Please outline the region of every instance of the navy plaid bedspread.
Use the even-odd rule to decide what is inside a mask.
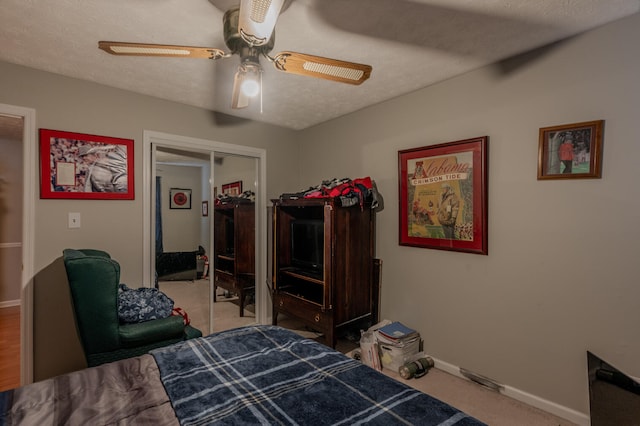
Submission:
[[[277,326],[249,326],[213,334],[203,338],[193,339],[151,352],[159,366],[161,378],[180,423],[186,425],[228,424],[233,425],[395,425],[479,425],[483,424],[449,405],[390,378],[330,348]]]

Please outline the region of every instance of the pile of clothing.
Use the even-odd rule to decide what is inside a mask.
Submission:
[[[220,204],[224,204],[232,202],[254,202],[255,198],[255,193],[252,191],[245,191],[241,194],[236,196],[227,194],[221,194],[217,195],[215,202],[216,205]]]
[[[374,181],[369,177],[354,179],[347,178],[327,180],[316,186],[311,187],[307,190],[295,193],[285,193],[280,196],[280,199],[321,198],[338,198],[342,206],[347,207],[359,204],[362,209],[365,202],[371,202],[371,208],[374,209],[378,207],[378,203],[379,195]]]

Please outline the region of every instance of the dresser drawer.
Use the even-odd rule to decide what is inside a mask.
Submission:
[[[332,311],[323,311],[320,305],[308,301],[285,293],[281,293],[274,296],[274,310],[296,317],[310,325],[316,325],[320,328],[324,328],[329,327],[332,322]]]

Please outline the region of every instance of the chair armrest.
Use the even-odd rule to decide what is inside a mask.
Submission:
[[[133,347],[165,340],[176,339],[182,339],[184,335],[184,324],[182,316],[168,316],[170,317],[133,324],[120,325],[119,330],[119,334],[123,347]]]
[[[189,325],[185,326],[185,333],[187,341],[189,339],[201,337],[203,336],[202,332],[198,329]]]

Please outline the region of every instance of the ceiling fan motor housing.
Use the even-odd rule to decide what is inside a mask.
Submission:
[[[251,46],[241,37],[239,30],[239,7],[226,11],[223,17],[224,37],[225,43],[232,52],[239,54],[243,59],[245,54],[256,57],[261,54],[266,54],[273,49],[275,41],[275,30],[272,34],[268,42],[261,46]],[[255,51],[255,54],[251,54],[250,51]]]

